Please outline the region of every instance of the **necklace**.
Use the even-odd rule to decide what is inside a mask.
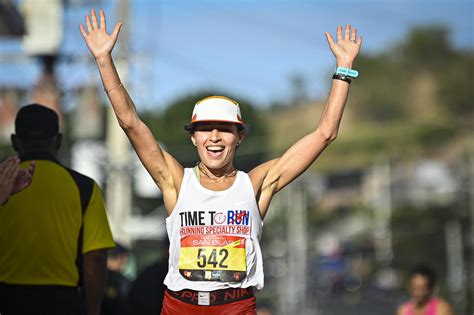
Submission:
[[[217,176],[208,174],[206,170],[201,166],[202,162],[197,162],[198,170],[208,178],[213,181],[215,181],[222,178],[222,177],[226,178],[228,177],[232,177],[236,176],[237,172],[238,171],[234,168],[230,173],[221,175],[222,176]]]

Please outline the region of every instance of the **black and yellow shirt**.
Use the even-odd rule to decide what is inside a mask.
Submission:
[[[80,232],[82,228],[82,254],[94,250],[115,247],[109,225],[101,191],[96,182],[85,176],[64,167],[52,158],[42,159],[32,156],[31,160],[36,159],[36,166],[31,185],[23,191],[11,197],[5,205],[0,207],[0,283],[34,285],[54,285],[77,286],[79,277],[76,261],[78,254]],[[85,208],[84,216],[81,204],[80,184],[88,183],[93,186]],[[22,168],[28,168],[30,157],[21,163]]]

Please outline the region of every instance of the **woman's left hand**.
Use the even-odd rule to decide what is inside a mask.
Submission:
[[[343,37],[342,26],[338,26],[337,31],[337,42],[335,42],[331,34],[327,31],[325,34],[331,50],[335,57],[337,62],[337,66],[351,68],[356,58],[359,53],[362,42],[362,38],[360,35],[357,39],[357,29],[352,27],[348,24],[345,28],[345,33]]]

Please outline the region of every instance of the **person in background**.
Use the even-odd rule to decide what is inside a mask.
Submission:
[[[160,243],[158,252],[160,253],[159,261],[145,268],[137,277],[133,283],[130,295],[131,305],[132,303],[133,314],[148,315],[153,315],[160,314],[162,307],[163,299],[166,288],[163,282],[168,271],[169,247],[169,242],[167,238]]]
[[[424,265],[418,265],[411,271],[409,278],[408,290],[410,295],[410,301],[407,302],[399,307],[397,311],[397,315],[454,315],[452,307],[444,300],[435,296],[437,280],[436,274],[432,268]]]
[[[21,161],[20,168],[29,170],[26,174],[32,174],[31,183],[26,189],[9,197],[0,207],[0,315],[19,314],[38,314],[79,315],[87,311],[87,315],[99,315],[106,281],[106,263],[107,249],[115,246],[109,226],[101,191],[96,182],[89,178],[60,164],[57,158],[63,136],[59,131],[59,118],[56,112],[47,107],[37,104],[31,104],[21,108],[15,118],[15,133],[11,135],[11,142]],[[7,189],[12,192],[11,175]],[[16,161],[5,162],[12,167],[11,163],[16,164]]]
[[[125,315],[132,314],[131,312],[129,300],[129,294],[131,286],[131,281],[125,277],[122,273],[124,267],[127,263],[129,256],[129,250],[122,245],[117,243],[114,249],[109,250],[107,260],[107,283],[104,298],[102,304],[102,315]]]

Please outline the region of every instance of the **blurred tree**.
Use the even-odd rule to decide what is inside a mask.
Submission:
[[[473,115],[474,85],[474,54],[472,53],[458,53],[455,55],[438,75],[439,85],[439,95],[443,103],[454,118],[461,122],[464,122],[467,127],[472,128]]]
[[[291,100],[292,104],[296,105],[309,104],[308,99],[309,101],[307,86],[307,81],[303,75],[299,73],[295,73],[290,77],[291,93]]]
[[[353,95],[353,102],[356,103],[356,116],[364,121],[368,120],[377,123],[384,123],[387,121],[401,119],[406,117],[407,111],[405,107],[405,97],[408,83],[406,79],[407,74],[399,64],[395,62],[391,56],[387,55],[382,55],[378,56],[359,56],[357,63],[357,68],[361,70],[361,76],[357,79],[356,88],[351,91]]]
[[[429,69],[432,71],[439,71],[438,67],[450,61],[454,54],[449,41],[449,31],[443,26],[434,25],[430,26],[418,27],[411,30],[405,42],[402,42],[396,50],[395,48],[395,55],[400,62],[412,72],[419,69]]]

